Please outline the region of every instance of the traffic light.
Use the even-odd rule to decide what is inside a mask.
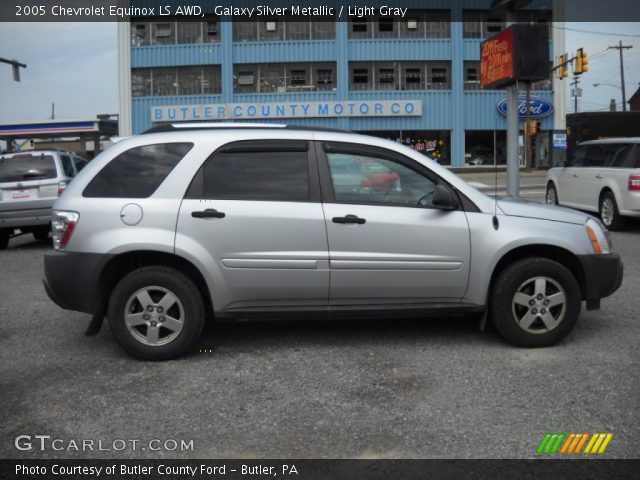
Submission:
[[[588,58],[586,52],[584,52],[583,48],[578,48],[576,55],[576,62],[574,74],[578,75],[584,73],[588,71]]]
[[[558,66],[556,67],[557,77],[561,80],[567,77],[568,77],[569,73],[567,68],[568,60],[568,56],[569,55],[565,54],[563,55],[558,57]]]

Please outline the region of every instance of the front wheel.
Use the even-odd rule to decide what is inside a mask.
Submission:
[[[507,267],[496,279],[491,294],[491,315],[494,325],[504,339],[515,345],[527,347],[544,347],[554,345],[571,332],[579,318],[581,302],[581,292],[578,283],[572,273],[562,265],[549,259],[533,257],[521,260]]]
[[[618,230],[622,228],[624,224],[624,220],[620,215],[615,197],[612,192],[606,192],[600,197],[599,210],[600,218],[604,225],[610,230]]]
[[[142,267],[128,274],[116,285],[109,300],[108,311],[109,326],[115,339],[125,351],[138,358],[149,360],[165,360],[178,357],[186,353],[200,335],[204,324],[204,303],[198,288],[190,278],[175,269],[161,266]]]

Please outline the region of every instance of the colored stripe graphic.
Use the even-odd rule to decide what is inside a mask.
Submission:
[[[537,449],[537,454],[552,454],[556,453],[562,442],[566,434],[564,433],[547,433],[542,440],[539,445]]]
[[[551,432],[545,434],[537,449],[537,455],[558,453],[563,454],[603,454],[614,435],[611,433],[568,433],[555,433]],[[585,443],[587,447],[583,450]]]

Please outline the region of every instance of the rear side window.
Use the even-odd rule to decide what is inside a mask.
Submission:
[[[66,177],[74,177],[75,175],[72,162],[70,157],[63,155],[62,154],[61,159],[62,165],[64,173]]]
[[[252,149],[248,151],[222,151],[217,153],[203,166],[203,198],[218,199],[257,200],[278,201],[309,201],[310,195],[307,146],[305,141],[304,150],[300,148],[282,149]]]
[[[194,145],[191,143],[165,143],[136,147],[122,153],[110,161],[89,183],[83,193],[83,197],[130,198],[146,198],[152,195],[172,170]]]
[[[636,158],[635,158],[633,145],[626,144],[624,145],[613,145],[609,147],[611,159],[610,165],[608,166],[615,168],[635,168]]]
[[[4,158],[0,157],[0,182],[18,182],[38,180],[52,179],[57,177],[56,167],[53,156],[47,155],[36,155],[27,154]]]

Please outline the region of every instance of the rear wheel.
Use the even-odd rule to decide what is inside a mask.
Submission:
[[[547,186],[545,199],[547,204],[558,205],[558,199],[557,192],[556,188],[554,184],[550,182]]]
[[[197,287],[189,277],[174,269],[161,266],[151,266],[138,269],[125,276],[115,287],[109,300],[108,311],[109,326],[116,340],[124,350],[136,357],[149,360],[164,360],[178,357],[186,353],[199,336],[204,324],[204,305],[202,297]]]
[[[620,230],[624,225],[624,220],[619,213],[618,207],[613,192],[608,191],[601,195],[599,206],[599,210],[600,218],[604,225],[610,230]]]
[[[581,292],[578,284],[572,273],[562,265],[552,260],[533,257],[516,262],[504,270],[495,281],[491,296],[491,314],[493,322],[500,334],[510,343],[526,347],[544,347],[554,345],[566,336],[574,327],[579,317],[581,302]]]
[[[0,229],[0,250],[2,250],[7,249],[9,241],[9,230],[5,229]]]

